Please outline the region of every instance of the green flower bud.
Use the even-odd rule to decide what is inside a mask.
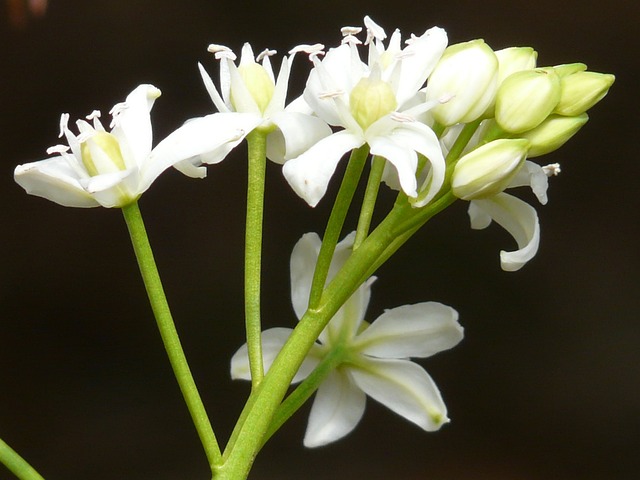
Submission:
[[[508,77],[512,74],[521,71],[534,69],[536,67],[537,53],[532,47],[510,47],[494,52],[499,61],[498,82],[500,84]]]
[[[263,66],[252,61],[243,63],[237,68],[240,74],[248,91],[257,105],[261,113],[264,113],[272,98],[275,88],[275,84]],[[233,87],[231,90],[231,103],[236,107],[233,97]]]
[[[445,51],[436,67],[429,78],[426,90],[427,100],[436,100],[445,102],[434,107],[431,111],[436,121],[443,125],[448,126],[460,123],[468,123],[481,117],[493,102],[497,88],[498,70],[498,59],[490,47],[481,39],[449,46]]]
[[[81,144],[81,153],[82,161],[86,169],[90,176],[95,176],[100,174],[111,173],[120,170],[126,170],[126,166],[123,158],[118,140],[114,135],[103,131],[97,131],[90,137]]]
[[[588,120],[588,116],[585,112],[580,115],[572,117],[557,115],[551,115],[536,128],[520,135],[531,143],[528,155],[531,158],[547,154],[559,148],[571,138]]]
[[[512,74],[503,82],[498,91],[495,110],[495,118],[500,127],[511,133],[520,133],[534,128],[544,121],[557,105],[560,99],[561,91],[560,77],[553,70],[545,69],[533,69]]]
[[[455,196],[464,200],[469,200],[489,197],[501,192],[506,188],[526,159],[530,141],[523,139],[499,139],[488,143],[463,156],[455,166],[452,179],[452,190]]]
[[[361,127],[365,130],[376,121],[386,115],[394,111],[397,107],[397,100],[391,86],[386,82],[378,78],[369,77],[361,79],[352,90],[349,98],[351,113]]]
[[[585,71],[580,71],[561,78],[561,93],[560,100],[554,111],[560,115],[571,116],[582,114],[599,102],[608,92],[615,80],[614,75]]]
[[[582,63],[573,63],[571,64],[563,64],[552,67],[545,67],[544,69],[548,70],[552,70],[556,72],[560,78],[567,77],[565,76],[571,75],[577,72],[585,71],[588,67]]]

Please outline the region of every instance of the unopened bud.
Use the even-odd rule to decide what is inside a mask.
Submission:
[[[521,71],[534,69],[536,67],[537,53],[532,47],[510,47],[495,52],[499,62],[498,83],[500,84],[508,77],[514,73]]]
[[[488,143],[463,156],[455,166],[452,179],[452,190],[455,196],[464,200],[469,200],[489,197],[501,192],[506,188],[526,159],[530,141],[523,139],[499,139]]]
[[[553,70],[541,69],[535,69],[515,73],[506,78],[500,87],[496,99],[495,118],[500,127],[511,133],[520,133],[534,128],[544,121],[557,105],[561,94],[560,78]]]
[[[571,116],[582,114],[599,102],[608,92],[615,80],[614,75],[585,71],[580,71],[561,78],[561,93],[560,100],[554,111],[560,115]]]
[[[498,59],[490,47],[482,40],[474,40],[469,42],[453,45],[447,48],[429,79],[426,90],[426,97],[428,101],[447,99],[444,103],[436,106],[431,111],[436,121],[445,126],[474,121],[484,114],[487,109],[493,102],[497,88],[498,68]]]
[[[577,116],[569,117],[558,115],[551,115],[535,129],[526,132],[521,136],[530,141],[530,147],[528,157],[531,158],[547,154],[559,148],[571,138],[588,120],[588,115],[585,113]]]

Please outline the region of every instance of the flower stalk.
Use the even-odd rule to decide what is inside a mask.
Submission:
[[[139,207],[136,201],[122,208],[123,213],[143,280],[162,340],[173,371],[212,470],[221,462],[221,453],[214,433],[191,372],[178,335],[164,291],[153,255]]]
[[[8,470],[14,474],[19,480],[44,480],[44,478],[23,458],[5,442],[0,438],[0,463],[6,466]]]

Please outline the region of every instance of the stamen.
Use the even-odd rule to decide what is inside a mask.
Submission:
[[[412,33],[409,39],[405,40],[405,43],[408,45],[410,45],[420,38],[421,37],[419,37]]]
[[[98,110],[93,110],[90,114],[85,117],[86,119],[90,121],[101,117],[101,112]]]
[[[312,45],[304,44],[299,45],[295,47],[288,52],[291,55],[301,52],[308,54],[309,60],[313,61],[313,59],[321,55],[324,55],[324,44],[317,43]]]
[[[60,129],[59,133],[58,138],[62,138],[63,137],[65,132],[68,128],[69,114],[64,112],[61,116],[59,126],[60,124]]]
[[[344,37],[358,34],[362,31],[361,27],[346,26],[341,28],[341,32]]]
[[[218,60],[220,60],[223,58],[227,58],[233,61],[235,61],[237,57],[230,48],[223,45],[214,44],[210,44],[207,49],[208,52],[214,53],[214,57]]]
[[[352,35],[347,35],[342,39],[341,44],[347,44],[356,45],[360,45],[363,43],[358,38]]]
[[[560,173],[561,173],[561,168],[559,163],[553,163],[542,167],[543,172],[549,177],[556,176]]]
[[[335,98],[344,95],[345,92],[341,90],[337,90],[335,91],[331,91],[320,93],[318,96],[319,99],[326,99]]]
[[[95,130],[91,129],[90,130],[86,130],[80,133],[77,138],[79,144],[81,144],[85,142],[90,138],[96,133]]]
[[[376,24],[368,15],[364,17],[364,23],[367,29],[367,38],[364,44],[367,45],[371,43],[375,39],[381,41],[387,38],[387,36],[383,28]]]
[[[269,57],[274,55],[278,53],[276,52],[278,51],[274,50],[265,49],[257,56],[256,61],[258,62],[262,61],[265,57]]]
[[[60,154],[68,152],[70,150],[70,146],[64,145],[59,144],[54,146],[47,148],[46,153],[50,155],[55,153]]]
[[[399,112],[392,112],[390,116],[391,119],[398,122],[405,123],[410,123],[415,121],[415,118],[409,115]]]

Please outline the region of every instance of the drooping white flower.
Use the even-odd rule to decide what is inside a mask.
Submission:
[[[399,185],[408,196],[417,197],[417,178],[418,152],[430,161],[431,180],[426,202],[438,192],[444,180],[445,162],[436,136],[430,128],[415,119],[439,102],[426,103],[420,91],[447,45],[447,32],[435,26],[419,37],[413,37],[405,48],[401,48],[401,33],[396,29],[385,48],[383,41],[386,37],[385,31],[366,16],[365,21],[368,34],[365,44],[369,45],[368,64],[360,59],[353,27],[344,28],[345,43],[328,51],[323,60],[313,55],[314,68],[310,74],[303,97],[315,113],[329,124],[343,129],[320,141],[299,156],[288,161],[283,168],[284,175],[295,191],[313,207],[324,195],[331,177],[344,154],[365,144],[369,145],[371,154],[383,157],[395,168]]]
[[[68,127],[69,114],[62,114],[60,124],[60,137],[66,136],[68,145],[57,145],[48,149],[48,153],[57,155],[47,159],[18,166],[15,170],[14,179],[30,194],[46,198],[64,206],[79,207],[122,207],[136,200],[164,170],[186,157],[183,152],[175,148],[166,149],[161,143],[152,151],[152,131],[150,119],[150,111],[156,98],[160,97],[160,90],[152,85],[142,84],[132,91],[123,103],[116,104],[111,111],[113,119],[109,133],[99,120],[100,112],[95,111],[87,117],[91,124],[84,120],[77,120],[79,135],[72,133]]]
[[[344,353],[343,362],[325,378],[319,387],[312,407],[304,442],[305,446],[316,447],[335,441],[352,431],[364,414],[366,399],[368,395],[427,431],[434,431],[448,421],[446,407],[436,385],[424,369],[408,359],[412,357],[424,358],[453,347],[462,339],[463,330],[457,321],[457,312],[449,307],[433,301],[389,309],[369,325],[364,319],[370,296],[372,277],[359,288],[331,320],[314,345],[292,382],[298,382],[307,377],[323,358],[339,349]],[[296,315],[301,318],[307,308],[313,273],[321,242],[315,233],[303,235],[294,248],[291,259],[292,302]],[[275,328],[264,331],[262,337],[265,368],[269,368],[292,331],[286,328]],[[231,373],[233,378],[250,379],[246,344],[238,350],[231,360]],[[338,244],[329,273],[330,278],[348,258],[354,238],[353,233]]]
[[[283,58],[277,80],[274,74],[269,58],[277,52],[265,49],[256,59],[250,44],[244,43],[239,66],[234,63],[236,56],[229,48],[219,45],[210,45],[209,50],[220,62],[220,93],[202,65],[198,65],[206,89],[219,112],[190,120],[169,136],[168,140],[183,147],[189,148],[192,154],[190,159],[177,165],[177,169],[192,177],[204,177],[207,169],[201,164],[214,164],[219,162],[254,129],[259,128],[267,132],[267,157],[277,163],[284,163],[287,159],[297,156],[319,140],[332,132],[325,122],[312,115],[310,110],[300,98],[285,107],[291,64],[295,53],[300,51],[311,52],[318,50],[321,46],[300,46],[292,50],[291,55]],[[227,140],[231,137],[236,138],[231,144]]]
[[[491,197],[471,200],[468,211],[472,229],[484,229],[494,220],[512,235],[518,245],[518,249],[514,251],[500,251],[501,268],[506,271],[517,271],[536,255],[539,246],[540,228],[536,209],[522,200],[504,192],[501,192]],[[540,203],[544,205],[547,201],[548,176],[557,175],[560,171],[559,165],[555,164],[543,167],[527,160],[507,188],[523,186],[530,186]]]

